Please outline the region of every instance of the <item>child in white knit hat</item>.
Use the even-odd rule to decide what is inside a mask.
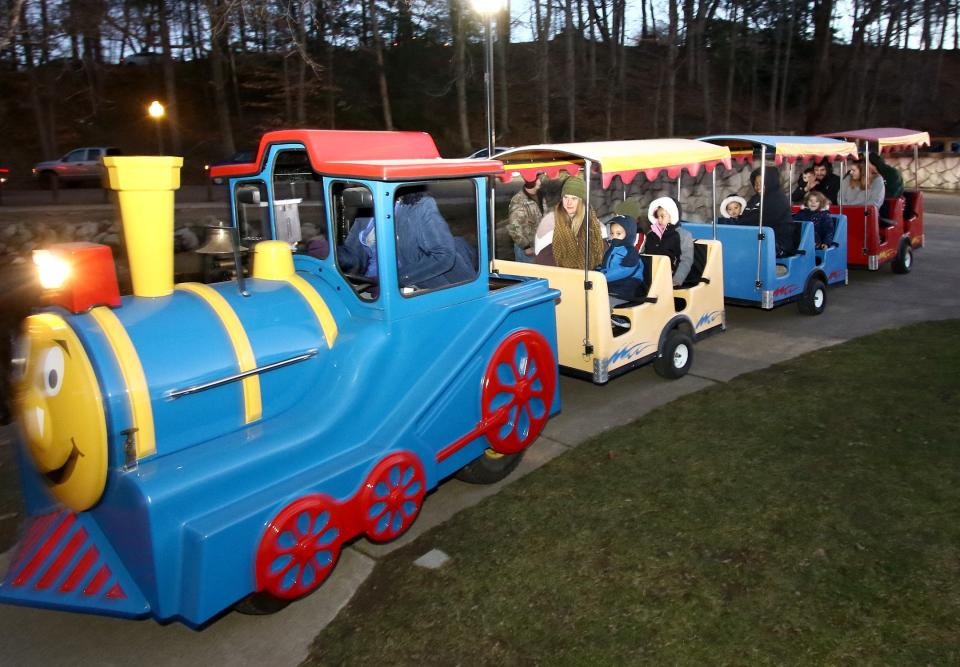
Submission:
[[[739,217],[746,205],[746,200],[742,197],[738,195],[730,195],[721,202],[720,209],[721,216],[728,221],[735,221]]]

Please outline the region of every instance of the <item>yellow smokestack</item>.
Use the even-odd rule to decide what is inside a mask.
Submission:
[[[131,274],[134,295],[144,297],[158,297],[173,293],[174,192],[180,187],[180,168],[183,163],[183,157],[161,156],[111,156],[103,158],[110,189],[116,191]]]

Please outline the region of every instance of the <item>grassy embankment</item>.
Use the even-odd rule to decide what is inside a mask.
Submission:
[[[960,347],[960,321],[925,324],[881,333],[750,374],[667,405],[635,423],[595,438],[383,560],[349,605],[315,641],[311,664],[957,664],[960,659],[960,477]],[[438,571],[416,568],[411,561],[434,547],[452,558]]]

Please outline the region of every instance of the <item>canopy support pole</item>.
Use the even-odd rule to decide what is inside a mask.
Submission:
[[[711,173],[712,175],[712,224],[713,240],[717,240],[717,221],[718,217],[716,183],[716,172],[719,165],[716,165]]]
[[[761,145],[761,171],[760,176],[761,180],[760,197],[760,209],[758,219],[758,246],[757,271],[755,285],[758,290],[762,287],[761,278],[762,247],[763,235],[762,229],[763,225],[763,216],[765,187],[766,145]]]
[[[788,186],[787,191],[788,201],[792,203],[792,199],[793,177],[793,173],[794,162],[788,162]]]
[[[497,273],[496,260],[496,238],[495,215],[495,196],[494,177],[490,176],[487,179],[487,213],[488,217],[490,238],[488,244],[490,256],[491,273]]]
[[[591,202],[590,202],[592,162],[588,159],[584,161],[585,200],[584,225],[586,229],[584,255],[584,292],[585,326],[583,343],[585,356],[592,356],[594,348],[590,340],[590,315],[589,298],[592,285],[589,279],[590,263],[590,252]]]
[[[914,164],[915,186],[916,191],[919,193],[920,189],[919,184],[919,151],[918,146],[916,143],[913,148],[914,148]]]

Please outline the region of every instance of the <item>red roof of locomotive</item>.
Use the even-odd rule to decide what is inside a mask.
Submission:
[[[457,159],[442,159],[430,134],[419,132],[356,131],[333,130],[285,130],[265,133],[262,137],[255,161],[251,163],[214,166],[209,172],[212,177],[252,176],[260,173],[269,145],[281,143],[300,143],[305,146],[313,169],[319,173],[327,175],[384,180],[486,175],[495,175],[502,172],[502,164],[495,160]]]

